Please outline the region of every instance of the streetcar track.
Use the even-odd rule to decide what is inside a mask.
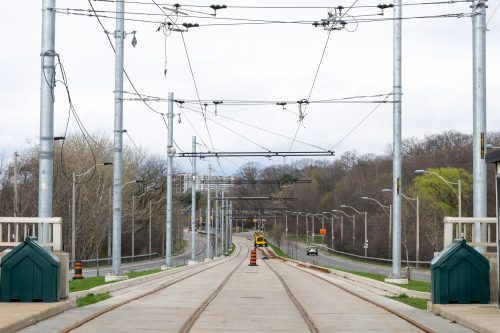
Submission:
[[[277,271],[265,260],[261,259],[267,266],[276,276],[280,281],[290,299],[297,309],[308,327],[311,333],[319,333],[318,329],[311,318],[310,318],[305,309],[295,296],[293,294],[287,284]]]
[[[219,286],[194,312],[185,323],[180,330],[179,333],[185,333],[189,332],[197,320],[214,299],[218,296],[227,283],[233,275],[240,267],[242,263],[246,260],[248,256],[244,256],[240,263],[233,269]],[[248,251],[248,246],[247,249]]]
[[[60,333],[65,333],[70,332],[103,315],[127,304],[137,300],[153,294],[169,287],[177,283],[185,280],[191,277],[223,264],[234,260],[236,258],[230,258],[229,260],[221,262],[197,271],[193,273],[168,282],[164,283],[153,289],[139,295],[116,304],[108,307],[90,315],[77,322],[58,331]],[[242,250],[242,246],[239,246],[237,255],[235,253],[235,257],[239,256]],[[245,256],[242,261],[246,259]],[[238,267],[242,264],[240,263],[237,267]]]
[[[376,301],[370,299],[357,292],[353,291],[334,282],[321,276],[315,274],[306,270],[292,265],[288,265],[288,266],[296,269],[320,279],[342,290],[371,304],[381,308],[405,321],[415,327],[426,333],[436,333],[435,331],[424,325],[416,321],[404,314],[398,311],[392,309]],[[288,261],[279,257],[274,256],[272,258],[286,263]],[[270,264],[265,263],[270,267]]]

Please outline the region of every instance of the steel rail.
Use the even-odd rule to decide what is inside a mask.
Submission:
[[[63,329],[58,331],[58,333],[68,333],[103,315],[127,304],[155,293],[167,288],[177,283],[203,272],[223,264],[234,260],[234,257],[216,264],[203,269],[201,269],[193,273],[179,278],[175,280],[164,283],[157,287],[151,290],[129,299],[108,307],[88,316],[77,322]],[[241,246],[239,246],[237,256],[242,252]],[[245,255],[243,260],[247,259]]]

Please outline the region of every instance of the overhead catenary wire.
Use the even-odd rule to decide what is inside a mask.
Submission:
[[[125,69],[123,70],[125,77],[126,75],[127,80],[133,89],[135,93],[140,99],[148,108],[148,109],[161,116],[168,132],[168,125],[164,118],[167,114],[160,112],[156,110],[150,106],[136,88],[126,70]],[[116,53],[116,50],[109,36],[109,34],[105,28],[98,15],[95,15],[96,18],[104,32],[111,47],[113,51],[113,53]],[[95,14],[95,10],[91,2],[91,0],[87,0],[92,10]],[[175,140],[173,140],[174,144],[178,148],[181,152],[182,150],[177,144]]]
[[[364,116],[353,128],[336,143],[333,147],[333,149],[336,149],[338,145],[339,145],[344,141],[362,124],[382,105],[384,104],[382,103],[380,103],[377,105]],[[387,95],[386,99],[389,98],[392,94],[392,93]]]
[[[205,27],[230,26],[246,26],[253,25],[257,26],[262,25],[285,24],[290,24],[313,25],[317,21],[264,21],[260,22],[249,22],[227,23],[216,23],[198,24],[197,29]],[[457,13],[450,13],[431,15],[410,16],[399,18],[397,20],[430,19],[445,18],[461,18],[470,17],[474,14],[462,12]],[[345,19],[344,22],[349,23],[369,23],[391,21],[395,20],[397,19],[391,17],[383,17],[375,19],[362,19],[354,17],[351,19]],[[116,20],[116,16],[92,14],[88,14],[73,12],[68,12],[64,10],[53,10],[57,13],[60,14],[89,17],[97,17],[107,19]],[[151,20],[131,18],[127,17],[123,20],[132,22],[149,23],[156,25],[163,24],[165,21],[155,20]]]
[[[262,10],[273,9],[328,9],[333,7],[331,6],[286,6],[242,5],[227,5],[227,9],[264,9]],[[446,0],[444,1],[427,1],[403,3],[399,6],[405,7],[404,6],[432,5],[447,5],[457,3],[464,3],[471,2],[471,0]],[[149,5],[153,5],[149,2],[129,0],[92,0],[96,2],[114,3],[119,2],[123,2],[128,4]],[[183,4],[178,7],[205,8],[210,9],[210,5],[203,5]],[[360,5],[356,6],[353,6],[353,9],[366,8],[376,8],[378,5]],[[160,6],[174,6],[179,4],[165,3],[159,3]]]
[[[328,31],[327,37],[325,43],[315,75],[308,95],[307,102],[304,107],[304,110],[302,110],[302,105],[299,106],[299,121],[291,144],[290,145],[289,152],[292,149],[296,139],[304,118],[306,114],[306,110],[312,95],[316,82],[327,48],[333,28]],[[359,0],[355,0],[351,6],[344,12],[340,18],[341,21],[358,1]],[[335,27],[339,21],[337,21],[334,24]]]

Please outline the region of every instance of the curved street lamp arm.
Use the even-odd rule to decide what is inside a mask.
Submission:
[[[361,215],[363,215],[366,213],[358,211],[357,209],[351,206],[347,205],[341,205],[342,208],[350,208],[356,212],[357,213]]]

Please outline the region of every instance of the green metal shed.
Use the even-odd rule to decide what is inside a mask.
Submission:
[[[454,243],[442,251],[440,255],[431,261],[431,274],[432,302],[435,304],[450,304],[454,303],[463,304],[480,303],[485,304],[489,303],[490,292],[489,287],[489,261],[482,255],[473,248],[466,244],[466,241],[462,239]]]
[[[59,277],[60,265],[59,258],[49,251],[45,250],[40,244],[27,236],[26,240],[17,246],[1,259],[0,268],[1,268],[0,283],[0,301],[5,302],[55,302],[59,300]]]

